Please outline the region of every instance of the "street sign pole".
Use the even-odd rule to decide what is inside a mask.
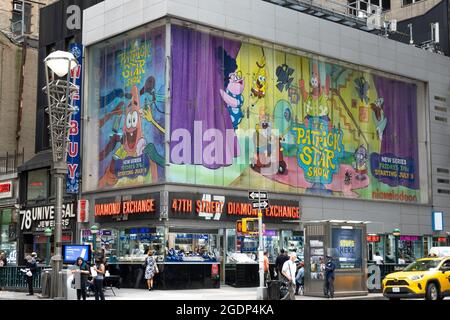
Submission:
[[[257,291],[257,300],[265,300],[267,296],[267,291],[265,287],[264,280],[264,253],[263,255],[264,249],[263,241],[262,218],[262,211],[260,201],[261,203],[261,198],[259,198],[258,221],[259,244],[258,252],[259,264],[259,287]]]

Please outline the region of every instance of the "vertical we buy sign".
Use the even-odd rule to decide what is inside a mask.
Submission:
[[[75,109],[72,117],[69,136],[69,145],[67,159],[68,169],[68,173],[66,181],[66,193],[78,193],[79,189],[79,181],[81,173],[80,170],[80,152],[81,122],[81,110],[82,66],[82,55],[83,49],[81,44],[71,44],[69,50],[74,55],[78,62],[78,67],[71,71],[72,82],[77,86],[77,91],[72,96],[72,105]]]

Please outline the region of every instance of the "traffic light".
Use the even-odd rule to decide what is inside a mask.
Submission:
[[[252,234],[256,234],[259,232],[258,227],[259,219],[257,218],[246,218],[242,219],[242,231],[243,233]]]

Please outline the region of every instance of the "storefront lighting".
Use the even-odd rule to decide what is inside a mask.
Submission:
[[[341,226],[341,229],[353,229],[353,226]]]

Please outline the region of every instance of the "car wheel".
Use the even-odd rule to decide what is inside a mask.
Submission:
[[[435,283],[430,283],[427,285],[426,292],[426,300],[438,300],[439,296],[439,290],[436,285]]]

